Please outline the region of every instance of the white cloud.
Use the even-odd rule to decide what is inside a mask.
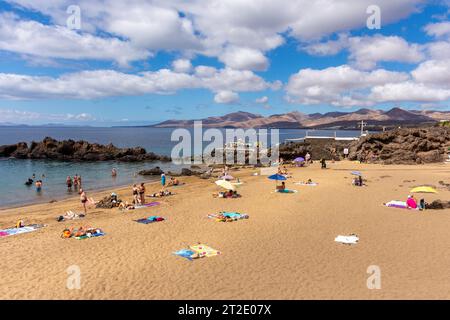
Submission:
[[[368,72],[358,70],[346,65],[336,67],[332,67],[321,70],[307,69],[303,69],[291,76],[286,86],[287,100],[293,103],[314,104],[330,104],[334,106],[341,106],[345,107],[358,105],[363,106],[373,105],[373,102],[365,100],[366,92],[373,86],[394,82],[402,82],[409,79],[408,74],[380,69]]]
[[[214,92],[226,91],[241,92],[261,91],[270,88],[272,85],[250,71],[243,71],[228,69],[217,69],[210,67],[197,67],[194,74],[176,72],[166,69],[161,69],[157,71],[142,72],[138,74],[130,74],[109,70],[103,70],[85,71],[65,74],[57,78],[14,74],[0,73],[0,98],[7,99],[52,99],[56,98],[79,99],[93,99],[116,96],[123,96],[142,95],[151,93],[162,94],[171,94],[182,89],[207,89]]]
[[[183,59],[178,59],[174,61],[173,61],[172,65],[173,69],[175,72],[188,73],[192,70],[192,65],[190,61],[191,60]]]
[[[65,27],[44,25],[38,22],[29,20],[27,21],[20,20],[17,16],[10,14],[0,14],[0,50],[2,50],[39,57],[48,58],[57,58],[78,60],[87,59],[116,61],[120,65],[125,66],[132,61],[148,58],[151,54],[148,50],[135,48],[128,41],[124,41],[114,38],[100,38],[87,33],[78,33]]]
[[[264,97],[258,98],[254,101],[259,104],[266,104],[268,102],[269,98],[266,96],[262,96]]]
[[[128,61],[135,59],[135,55],[142,57],[150,51],[181,51],[187,54],[202,54],[213,57],[218,57],[230,67],[237,69],[266,70],[268,63],[265,53],[282,45],[285,41],[285,34],[302,41],[319,38],[338,32],[344,32],[358,28],[365,27],[367,18],[366,9],[374,0],[350,0],[346,1],[330,0],[313,1],[307,0],[249,0],[245,1],[237,0],[224,1],[220,0],[154,0],[111,1],[106,4],[99,0],[77,0],[81,10],[83,37],[73,39],[75,43],[82,44],[86,37],[84,33],[99,34],[107,34],[104,40],[116,40],[131,44],[133,53]],[[52,22],[64,28],[68,16],[66,10],[69,5],[73,4],[73,0],[39,0],[6,0],[10,3],[39,12],[50,17]],[[382,8],[382,23],[385,25],[405,17],[416,11],[422,0],[378,0],[377,4]],[[45,30],[39,30],[30,41],[39,43]],[[34,54],[39,54],[38,50],[33,50]],[[27,44],[35,47],[39,45]]]
[[[225,90],[227,91],[220,91],[214,96],[214,100],[216,103],[225,104],[230,104],[235,103],[239,101],[239,95],[236,93],[231,91]]]
[[[416,82],[431,84],[445,87],[450,89],[450,59],[446,60],[430,60],[420,64],[416,69],[411,72],[413,77]]]
[[[380,35],[360,37],[349,37],[346,35],[340,35],[338,39],[324,42],[314,43],[306,45],[302,49],[312,55],[324,56],[325,55],[334,55],[345,49],[349,50],[349,59],[351,64],[356,67],[363,70],[368,70],[376,68],[378,62],[394,62],[417,63],[425,59],[424,51],[425,47],[417,44],[411,44],[402,38],[397,36],[384,36]]]
[[[429,102],[444,101],[450,99],[450,90],[446,89],[431,87],[421,83],[407,82],[401,83],[391,83],[372,88],[369,98],[374,101],[379,102]]]
[[[0,122],[14,122],[16,123],[28,121],[47,121],[51,122],[58,121],[71,121],[75,122],[92,121],[97,119],[92,115],[87,113],[73,114],[50,114],[27,111],[12,109],[0,109]]]
[[[446,22],[434,23],[433,23],[426,25],[424,29],[428,35],[435,37],[439,37],[450,36],[450,21],[444,21]]]
[[[228,47],[219,56],[219,60],[223,62],[228,66],[234,69],[241,70],[248,70],[265,71],[268,67],[269,64],[267,59],[261,52],[261,51],[249,48],[232,47]]]

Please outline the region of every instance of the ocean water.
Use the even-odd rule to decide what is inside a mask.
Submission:
[[[158,178],[144,177],[137,175],[138,171],[159,166],[164,170],[176,171],[182,168],[171,163],[148,162],[142,163],[123,163],[114,161],[82,163],[38,160],[0,159],[0,208],[10,206],[55,200],[70,196],[76,195],[76,192],[67,190],[65,182],[67,176],[81,175],[83,186],[89,195],[89,191],[107,188],[140,182],[151,181]],[[66,139],[81,140],[103,144],[113,143],[116,147],[132,147],[139,146],[144,147],[147,151],[170,156],[172,149],[179,141],[171,141],[171,135],[174,129],[168,128],[127,127],[109,128],[79,127],[0,127],[0,145],[22,142],[40,141],[47,136],[60,140]],[[287,139],[304,137],[307,131],[298,129],[280,129],[280,143]],[[37,179],[43,179],[43,187],[41,192],[37,192],[34,186],[28,187],[23,183],[35,173]],[[310,130],[308,135],[333,136],[335,131],[318,130],[314,131]],[[337,131],[338,137],[351,137],[358,136],[359,132],[355,131]],[[116,178],[111,177],[111,171],[113,167],[117,168],[118,174]]]

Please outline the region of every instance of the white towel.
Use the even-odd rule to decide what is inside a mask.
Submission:
[[[338,235],[335,239],[334,241],[337,242],[347,244],[356,244],[359,240],[359,238],[355,235],[346,236]]]

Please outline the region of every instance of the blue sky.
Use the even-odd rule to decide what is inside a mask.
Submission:
[[[13,0],[0,2],[0,121],[31,124],[56,123],[99,125],[121,124],[125,125],[142,124],[171,119],[201,118],[240,110],[266,115],[294,111],[307,112],[352,111],[361,108],[376,108],[387,109],[397,106],[414,109],[433,109],[450,110],[450,28],[449,15],[450,1],[399,0],[394,2],[385,0],[310,1],[230,0],[151,1],[135,0],[126,3],[95,1],[39,1]],[[376,5],[380,14],[380,28],[369,29],[366,22],[374,13],[365,12],[370,5]],[[69,5],[76,5],[80,13],[67,12]]]

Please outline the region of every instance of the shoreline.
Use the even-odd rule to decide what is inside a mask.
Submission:
[[[79,213],[82,208],[78,198],[3,210],[0,215],[0,228],[9,227],[22,218],[26,224],[39,223],[47,225],[35,232],[0,238],[0,268],[7,283],[0,283],[0,299],[212,299],[379,299],[449,299],[450,255],[443,255],[450,240],[450,209],[417,211],[384,207],[383,202],[405,199],[411,187],[418,184],[437,184],[441,179],[448,183],[448,167],[444,164],[412,166],[398,165],[361,164],[349,161],[328,163],[329,168],[323,171],[318,163],[302,168],[288,168],[294,178],[286,180],[286,188],[298,190],[295,194],[275,194],[275,181],[251,174],[258,169],[240,169],[229,173],[243,182],[238,190],[242,197],[235,199],[213,198],[211,194],[220,190],[214,179],[204,180],[197,177],[180,177],[183,186],[169,188],[175,195],[147,200],[161,202],[158,206],[121,212],[117,209],[89,209],[85,219],[57,222],[55,218],[69,209]],[[223,252],[220,256],[191,261],[175,256],[173,252],[199,242]],[[82,225],[100,228],[107,234],[102,237],[84,240],[60,239],[61,230]],[[230,223],[216,222],[206,216],[221,211],[246,213],[250,218]],[[380,266],[382,276],[382,290],[367,289],[367,268],[372,265]],[[67,290],[67,267],[80,266],[81,274],[81,290]],[[123,200],[131,200],[132,196],[129,186],[88,193],[97,200],[113,191]],[[361,240],[355,245],[348,246],[334,242],[335,236],[356,233]],[[450,190],[438,187],[438,194],[416,194],[429,202],[437,199],[450,200]],[[360,170],[367,181],[367,187],[351,186],[352,170]],[[146,225],[134,221],[149,216],[163,216],[165,221]],[[294,185],[309,178],[318,183],[315,187]],[[156,182],[147,186],[148,195],[159,189]],[[224,277],[221,270],[227,270]]]

